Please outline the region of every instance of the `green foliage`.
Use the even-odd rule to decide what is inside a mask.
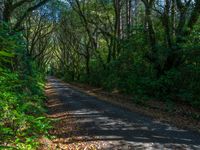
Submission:
[[[52,67],[56,75],[68,81],[75,81],[88,83],[97,86],[102,87],[109,91],[117,91],[128,94],[133,96],[134,102],[144,104],[143,102],[149,99],[154,99],[162,101],[166,104],[166,108],[169,112],[173,111],[175,104],[183,103],[200,109],[200,99],[199,95],[200,91],[200,26],[199,13],[196,13],[200,5],[191,1],[186,7],[186,2],[181,1],[182,5],[185,5],[185,11],[181,11],[177,3],[166,3],[161,6],[156,5],[156,1],[152,1],[151,5],[142,2],[132,6],[129,11],[127,0],[123,4],[115,3],[111,1],[92,1],[76,1],[72,7],[62,12],[56,33],[56,51],[59,57],[56,62],[52,61]],[[159,11],[165,8],[164,12]],[[130,11],[134,9],[134,12]],[[181,17],[178,19],[174,18]]]
[[[0,148],[6,149],[10,149],[31,150],[36,149],[38,145],[37,140],[41,135],[45,135],[50,127],[50,121],[43,116],[45,111],[43,102],[45,97],[43,92],[44,86],[44,74],[38,69],[33,61],[29,60],[21,59],[24,54],[23,40],[18,33],[14,34],[9,32],[8,28],[4,27],[0,34],[0,38],[2,42],[0,44],[0,108]]]
[[[184,59],[183,63],[177,67],[174,67],[168,70],[165,70],[162,74],[158,76],[155,68],[155,64],[149,61],[146,57],[149,51],[148,43],[144,39],[141,32],[138,37],[135,35],[128,40],[121,42],[123,46],[121,55],[116,59],[107,64],[105,68],[103,67],[101,62],[97,59],[94,59],[90,64],[90,68],[91,70],[89,78],[82,71],[81,77],[81,81],[89,83],[96,86],[101,86],[110,91],[117,89],[119,91],[132,95],[135,102],[143,104],[143,101],[154,98],[164,101],[166,103],[166,107],[168,111],[173,111],[174,103],[179,102],[186,103],[193,106],[193,107],[200,108],[200,100],[199,96],[200,90],[200,79],[199,81],[200,73],[200,58],[199,51],[200,47],[199,42],[193,43],[200,40],[196,32],[200,33],[198,27],[185,44],[182,44],[180,49],[180,54]],[[157,60],[156,63],[163,68],[166,62],[166,58],[170,55],[171,51],[167,48],[162,45],[156,47],[159,49],[154,53]]]

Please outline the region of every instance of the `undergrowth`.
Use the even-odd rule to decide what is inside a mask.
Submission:
[[[0,94],[0,149],[11,149],[28,150],[32,150],[36,149],[39,145],[38,140],[41,136],[48,136],[48,130],[51,126],[50,125],[50,121],[46,118],[44,116],[45,111],[44,106],[45,95],[44,94],[44,87],[45,81],[44,74],[41,69],[37,67],[36,63],[30,59],[24,59],[27,57],[24,52],[25,50],[23,40],[20,33],[16,33],[14,34],[9,30],[9,26],[5,25],[1,27],[0,34]]]

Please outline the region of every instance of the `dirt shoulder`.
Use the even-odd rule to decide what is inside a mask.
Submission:
[[[70,83],[69,85],[73,88],[80,91],[85,93],[91,96],[95,96],[96,97],[100,100],[106,101],[115,105],[117,105],[127,109],[134,112],[138,112],[144,115],[151,117],[156,120],[174,125],[177,127],[184,129],[188,129],[200,132],[200,120],[198,119],[194,119],[199,116],[200,116],[200,111],[193,108],[189,106],[182,104],[174,104],[173,109],[173,111],[168,111],[168,107],[166,103],[154,100],[149,100],[142,104],[135,104],[132,97],[126,95],[120,94],[115,91],[111,92],[106,91],[101,88],[94,87],[89,85],[77,83]]]

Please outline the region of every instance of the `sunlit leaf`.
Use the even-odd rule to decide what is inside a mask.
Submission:
[[[15,56],[14,55],[14,54],[3,51],[0,51],[0,56],[11,57]]]

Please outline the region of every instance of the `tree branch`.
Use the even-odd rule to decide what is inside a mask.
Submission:
[[[44,0],[31,7],[26,10],[25,12],[20,18],[14,26],[14,30],[20,29],[19,28],[24,19],[34,10],[35,10],[43,5],[49,1],[50,0]]]

